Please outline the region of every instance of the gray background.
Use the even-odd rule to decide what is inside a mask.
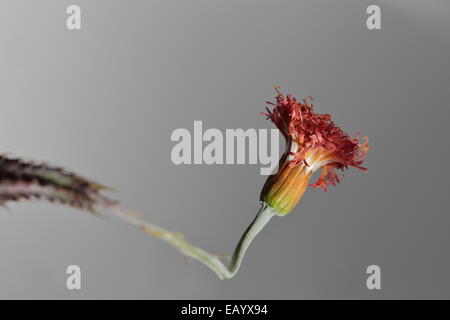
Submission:
[[[193,128],[193,120],[203,120],[205,128],[273,128],[272,124],[259,115],[266,101],[274,98],[274,84],[297,96],[313,95],[318,112],[332,113],[336,123],[353,135],[357,130],[370,137],[370,150],[366,164],[370,172],[348,171],[344,181],[328,193],[310,189],[295,210],[284,218],[275,218],[251,247],[235,280],[221,282],[209,269],[195,262],[186,262],[174,249],[115,219],[101,219],[74,209],[37,202],[8,205],[12,212],[0,210],[0,298],[269,298],[273,299],[336,298],[450,298],[449,157],[450,5],[448,1],[128,1],[0,1],[0,127],[1,151],[65,166],[117,189],[111,195],[142,211],[152,221],[185,234],[190,240],[212,252],[229,253],[258,209],[258,195],[265,180],[257,165],[175,166],[170,162],[170,133],[176,128]],[[65,8],[74,2],[82,7],[82,30],[71,32],[65,28]],[[72,263],[82,267],[82,291],[67,291],[65,268]],[[367,5],[380,4],[382,11],[382,31],[368,31],[365,25]],[[365,287],[367,265],[378,264],[382,271],[382,291],[370,291]]]

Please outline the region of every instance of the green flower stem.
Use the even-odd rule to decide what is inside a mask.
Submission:
[[[195,246],[187,241],[180,233],[167,230],[161,227],[147,221],[139,214],[119,204],[108,205],[107,207],[115,212],[116,216],[125,221],[144,230],[148,233],[170,244],[180,251],[184,255],[200,262],[204,264],[217,274],[220,279],[229,279],[233,278],[239,269],[245,254],[251,243],[257,235],[271,219],[275,215],[267,204],[263,204],[257,215],[242,236],[235,249],[228,267],[223,264],[218,255],[211,254],[200,248]]]

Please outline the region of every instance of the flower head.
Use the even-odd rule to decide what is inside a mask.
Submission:
[[[290,95],[285,96],[279,92],[279,87],[276,87],[277,94],[275,103],[267,102],[275,107],[271,110],[267,109],[267,113],[262,113],[271,119],[284,136],[286,140],[286,151],[280,161],[279,171],[268,179],[261,194],[261,200],[267,203],[280,214],[285,214],[291,211],[300,199],[308,185],[327,191],[329,186],[340,182],[341,177],[336,173],[336,169],[344,170],[352,166],[364,171],[367,169],[361,166],[368,150],[367,137],[360,139],[359,133],[353,139],[333,123],[329,114],[314,113],[313,105],[308,104],[308,100],[313,100],[310,96],[298,101]],[[308,184],[312,174],[322,168],[322,173],[316,182]]]

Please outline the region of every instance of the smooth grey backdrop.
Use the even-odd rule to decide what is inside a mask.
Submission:
[[[333,114],[336,123],[353,135],[357,130],[370,137],[370,150],[366,164],[370,172],[348,171],[344,181],[328,193],[309,189],[298,207],[286,217],[274,219],[253,244],[236,279],[221,282],[209,269],[195,262],[186,262],[174,249],[119,221],[101,219],[74,209],[39,202],[15,204],[0,212],[0,298],[266,298],[270,299],[337,298],[450,298],[449,138],[450,65],[450,5],[448,1],[393,0],[389,1],[121,1],[1,0],[0,5],[0,124],[1,150],[29,159],[50,160],[117,189],[111,195],[142,211],[150,220],[185,234],[190,240],[212,252],[229,253],[258,209],[258,196],[266,177],[259,175],[259,166],[174,166],[170,160],[170,133],[177,127],[192,129],[194,120],[203,120],[205,128],[273,128],[258,113],[264,109],[264,102],[274,98],[274,84],[297,96],[313,95],[317,111]],[[65,26],[66,6],[75,3],[82,7],[82,31],[68,31]],[[82,267],[82,291],[67,291],[65,268],[72,263]],[[367,5],[380,4],[382,11],[382,31],[368,31],[365,25]],[[382,269],[382,291],[369,291],[366,287],[366,266],[377,263]]]

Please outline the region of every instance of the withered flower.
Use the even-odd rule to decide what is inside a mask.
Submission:
[[[327,191],[329,186],[339,183],[341,178],[336,171],[337,169],[344,170],[352,166],[364,171],[367,169],[361,166],[368,149],[367,143],[368,138],[364,136],[362,144],[358,133],[353,139],[333,123],[329,114],[320,114],[315,112],[312,104],[308,104],[307,100],[313,100],[308,96],[300,102],[290,95],[283,96],[276,87],[277,92],[276,103],[267,102],[275,107],[271,110],[267,109],[267,113],[262,113],[276,125],[286,139],[286,149],[281,159],[277,173],[269,177],[265,184],[261,193],[260,200],[270,206],[275,214],[284,215],[290,212],[297,204],[308,186],[312,186]],[[310,180],[315,171],[321,169],[322,173],[316,182],[310,184]]]

